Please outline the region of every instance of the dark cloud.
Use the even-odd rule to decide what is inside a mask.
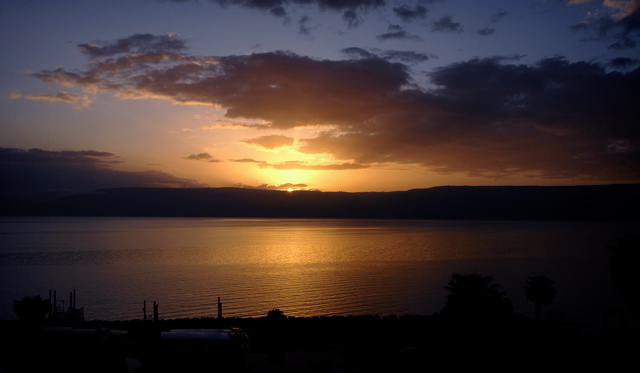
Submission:
[[[340,51],[351,58],[374,58],[379,57],[375,54],[370,52],[365,49],[357,47],[348,47],[350,48],[345,48]]]
[[[388,60],[397,61],[405,63],[416,63],[423,62],[429,60],[430,56],[426,54],[413,51],[383,50],[385,51],[381,51],[381,56]]]
[[[136,172],[119,171],[112,168],[114,164],[122,162],[117,155],[111,153],[90,150],[82,151],[53,151],[38,149],[31,149],[27,150],[12,148],[0,148],[0,177],[3,181],[0,185],[0,191],[4,193],[11,192],[29,192],[58,190],[91,191],[104,188],[117,187],[192,187],[201,186],[193,180],[179,178],[175,176],[161,171],[151,170]]]
[[[421,5],[417,5],[413,7],[413,8],[406,4],[404,4],[399,7],[394,7],[393,10],[394,13],[405,22],[410,22],[416,19],[422,19],[426,18],[427,12],[427,8]]]
[[[286,11],[282,6],[277,6],[275,7],[270,9],[269,12],[272,15],[278,17],[286,17],[288,13]]]
[[[478,28],[477,33],[484,36],[491,35],[495,33],[495,29],[491,27],[484,27],[486,28],[479,29]]]
[[[613,16],[601,16],[593,18],[575,25],[569,27],[574,31],[594,32],[598,37],[602,38],[612,36],[614,41],[609,48],[619,50],[636,48],[640,40],[640,1],[637,0],[627,3],[629,7],[626,12],[618,13]]]
[[[306,16],[301,17],[298,23],[299,23],[299,34],[309,36],[311,33],[311,29],[308,25],[310,21],[311,20],[309,16],[305,15]]]
[[[256,145],[268,149],[274,149],[280,147],[293,145],[294,141],[294,138],[281,135],[266,135],[255,138],[243,140],[242,142],[252,145]]]
[[[341,50],[342,53],[353,58],[383,58],[392,61],[397,61],[405,63],[417,63],[426,61],[433,56],[413,51],[383,50],[377,48],[373,49],[373,52],[365,50],[366,49],[355,47],[352,47]]]
[[[318,166],[301,163],[259,164],[273,169],[331,169],[363,167],[374,164],[415,164],[433,172],[453,173],[492,178],[527,177],[541,179],[611,182],[640,180],[640,129],[637,124],[640,98],[640,69],[624,72],[608,71],[605,66],[588,62],[569,62],[562,58],[546,58],[532,65],[518,64],[520,56],[474,59],[441,67],[429,74],[432,89],[419,89],[411,78],[408,65],[388,60],[399,52],[369,51],[359,48],[349,48],[342,51],[356,58],[345,60],[318,60],[289,53],[277,52],[219,57],[169,54],[173,59],[156,60],[143,54],[122,55],[118,62],[93,57],[89,70],[73,72],[58,68],[33,75],[45,81],[81,87],[89,86],[124,97],[163,97],[178,103],[191,102],[216,105],[226,109],[226,117],[262,121],[261,127],[280,130],[303,126],[329,126],[325,132],[314,138],[296,140],[302,153],[327,154],[344,163]],[[249,139],[249,143],[270,148],[294,143],[293,138],[276,135]],[[632,61],[618,60],[616,64],[630,67]],[[405,54],[404,61],[419,57]],[[137,60],[155,61],[141,64]]]
[[[621,57],[619,58],[615,58],[610,61],[609,66],[619,69],[627,69],[637,65],[640,64],[640,60],[639,59],[635,59],[629,58]]]
[[[402,26],[398,25],[389,25],[386,32],[377,36],[376,38],[382,41],[392,39],[396,39],[417,40],[415,41],[421,40],[419,36],[408,33]]]
[[[284,6],[289,1],[281,0],[209,0],[213,3],[217,3],[222,6],[228,6],[232,5],[264,10],[268,10]]]
[[[27,150],[12,148],[0,148],[0,162],[7,162],[15,164],[24,164],[28,163],[33,164],[85,164],[89,163],[99,165],[107,165],[116,162],[120,162],[115,154],[107,152],[102,152],[90,150],[76,151],[51,151],[34,148]]]
[[[361,17],[353,10],[348,10],[343,13],[343,19],[349,28],[357,28],[361,23],[363,21]]]
[[[293,0],[294,3],[303,4],[316,4],[322,9],[332,9],[336,10],[355,9],[371,9],[380,7],[384,7],[386,5],[386,1],[382,0]]]
[[[78,46],[81,51],[93,57],[104,57],[127,53],[146,53],[162,51],[180,51],[186,48],[185,41],[179,38],[174,34],[159,35],[145,34],[135,34],[135,35],[112,42],[99,42],[78,44]]]
[[[207,153],[201,153],[197,154],[193,154],[186,157],[184,158],[188,160],[205,161],[215,163],[220,161],[214,158],[211,154]]]
[[[348,27],[353,28],[358,26],[363,21],[357,12],[360,11],[366,11],[377,8],[384,7],[387,3],[383,0],[210,0],[210,2],[218,4],[223,7],[232,6],[236,6],[261,10],[278,17],[287,17],[293,7],[309,6],[311,5],[323,10],[329,10],[343,13],[342,17]],[[187,0],[171,0],[174,2],[190,2]],[[301,23],[301,31],[308,31]]]
[[[290,4],[299,5],[315,5],[322,9],[328,9],[341,11],[347,9],[370,9],[384,6],[386,2],[382,0],[210,0],[210,2],[219,4],[223,6],[228,6],[232,5],[258,9],[268,10],[277,7],[289,6]],[[189,2],[184,0],[170,0],[176,2]]]
[[[556,178],[597,181],[612,180],[638,180],[640,176],[640,129],[635,123],[639,110],[635,104],[640,98],[640,70],[628,74],[608,73],[601,66],[584,62],[571,63],[559,58],[542,60],[534,66],[502,64],[503,58],[473,60],[441,68],[431,75],[432,82],[439,87],[431,92],[404,91],[402,95],[406,106],[391,115],[379,116],[363,124],[355,131],[328,133],[313,139],[298,140],[306,144],[299,151],[310,153],[329,153],[340,159],[352,159],[357,163],[367,164],[376,162],[417,163],[439,173],[464,173],[470,176],[501,178],[517,176],[535,178]]]
[[[453,32],[458,32],[462,31],[462,27],[460,23],[456,21],[450,16],[444,16],[437,20],[438,21],[433,22],[432,31]]]

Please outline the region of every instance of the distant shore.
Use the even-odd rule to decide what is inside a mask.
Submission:
[[[446,186],[395,192],[363,192],[359,193],[302,191],[280,191],[238,188],[115,188],[83,193],[75,193],[42,201],[35,198],[29,201],[8,194],[0,195],[0,216],[101,216],[144,217],[265,217],[288,218],[362,218],[385,219],[517,219],[540,220],[558,219],[569,220],[640,220],[640,184],[617,184],[612,185],[562,186]]]

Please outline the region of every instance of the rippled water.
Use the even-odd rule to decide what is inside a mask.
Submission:
[[[618,304],[605,266],[610,253],[604,248],[615,243],[615,238],[625,233],[638,233],[638,223],[594,222],[445,221],[345,220],[321,219],[99,218],[21,218],[0,218],[0,318],[12,318],[11,301],[27,295],[48,296],[49,290],[57,290],[58,299],[68,302],[68,293],[76,289],[78,307],[84,307],[87,319],[122,319],[141,318],[143,301],[158,302],[161,318],[213,316],[217,314],[217,296],[222,298],[224,316],[247,317],[264,316],[269,309],[279,308],[288,315],[299,316],[346,314],[431,314],[441,309],[446,295],[444,287],[454,272],[492,275],[520,311],[530,315],[533,307],[523,299],[521,288],[528,276],[544,274],[556,281],[558,296],[554,304],[576,320],[592,318],[604,309]]]

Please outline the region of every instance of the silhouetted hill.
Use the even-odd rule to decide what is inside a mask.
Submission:
[[[298,217],[321,218],[379,218],[402,219],[588,219],[627,220],[640,218],[640,184],[621,184],[617,185],[553,187],[507,186],[447,186],[396,192],[373,192],[359,193],[304,191],[287,192],[237,188],[203,188],[191,189],[169,188],[125,188],[109,189],[63,197],[20,212],[24,215],[79,216],[156,216],[179,217]]]

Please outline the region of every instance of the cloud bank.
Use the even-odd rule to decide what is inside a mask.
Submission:
[[[355,58],[340,60],[320,60],[282,51],[233,56],[198,56],[185,53],[184,44],[176,35],[134,35],[117,41],[78,45],[92,62],[86,70],[71,71],[61,67],[34,73],[33,77],[63,86],[111,93],[122,98],[162,98],[178,103],[193,103],[223,107],[228,118],[259,120],[262,128],[280,131],[303,126],[328,126],[318,137],[295,140],[300,152],[311,154],[328,154],[347,164],[366,166],[377,164],[415,164],[433,172],[491,178],[565,179],[579,181],[636,181],[640,179],[640,132],[637,122],[640,98],[640,69],[631,70],[632,61],[618,61],[628,67],[626,72],[608,71],[606,66],[589,62],[570,62],[561,57],[547,58],[530,65],[518,64],[516,60],[502,57],[474,59],[444,66],[429,74],[432,89],[417,87],[410,66],[381,54],[350,48],[345,52]],[[295,143],[292,137],[270,135],[244,141],[270,149]],[[443,30],[456,31],[455,21],[442,22]]]
[[[125,187],[191,187],[202,186],[193,180],[180,178],[158,170],[151,170],[136,172],[132,172],[116,170],[113,166],[122,162],[118,156],[113,153],[89,150],[83,151],[55,151],[35,149],[0,148],[0,177],[3,181],[0,185],[0,192],[6,193],[50,191],[54,190],[91,191],[104,188]]]

